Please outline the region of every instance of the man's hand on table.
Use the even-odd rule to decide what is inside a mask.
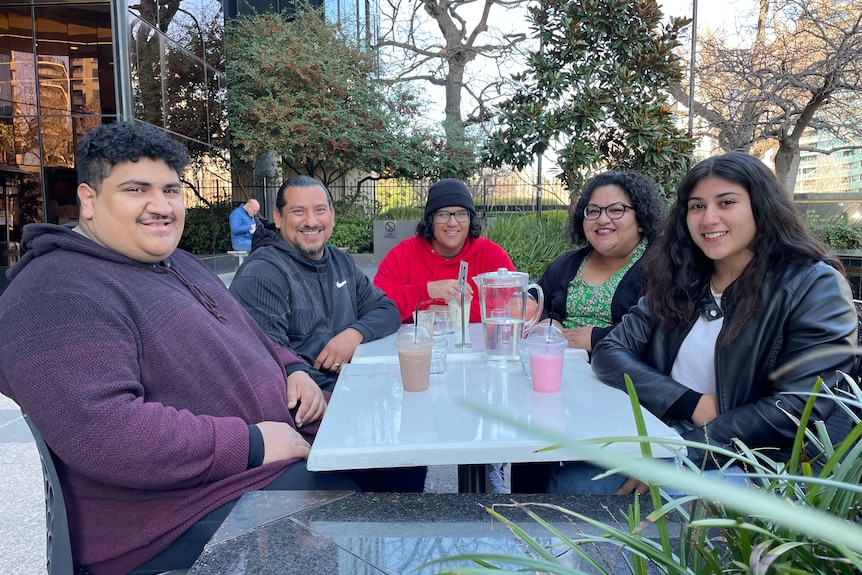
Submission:
[[[295,419],[297,427],[316,421],[322,417],[325,412],[327,405],[321,389],[308,373],[303,371],[298,371],[290,374],[287,379],[287,405],[289,409],[294,409],[299,403],[299,408]]]
[[[265,421],[256,424],[262,435],[264,444],[264,458],[262,464],[295,458],[307,459],[310,451],[310,443],[298,432],[285,422]]]
[[[324,347],[315,359],[314,366],[317,369],[323,369],[334,372],[338,372],[342,365],[350,361],[358,345],[362,343],[364,337],[357,329],[348,327],[333,337]]]

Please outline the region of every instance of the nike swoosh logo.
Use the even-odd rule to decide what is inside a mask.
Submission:
[[[347,280],[343,280],[341,281],[337,281],[336,283],[336,287],[339,288],[343,287],[347,282],[345,281]]]

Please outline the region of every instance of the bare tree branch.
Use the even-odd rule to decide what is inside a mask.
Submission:
[[[862,99],[862,14],[857,3],[825,0],[760,0],[752,44],[742,48],[718,32],[698,38],[701,48],[697,63],[698,84],[691,111],[699,117],[722,149],[747,151],[755,147],[772,147],[775,151],[775,171],[791,193],[795,185],[795,176],[801,150],[800,139],[813,130],[820,130],[846,142],[862,140],[862,126],[858,118],[859,103]],[[680,86],[673,86],[670,91],[677,101],[688,106],[689,94]]]

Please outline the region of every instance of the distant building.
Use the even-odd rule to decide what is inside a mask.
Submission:
[[[803,150],[800,154],[800,159],[794,196],[794,200],[807,212],[830,218],[841,218],[854,223],[862,218],[862,149],[848,148],[849,143],[838,141],[823,132],[812,133],[804,135],[799,146],[826,150],[835,149],[832,153],[826,154]]]
[[[339,23],[347,36],[353,38],[358,45],[369,45],[376,41],[379,29],[379,11],[377,7],[377,0],[310,0],[309,4],[315,8],[323,7],[327,22]],[[224,0],[226,17],[231,17],[272,11],[280,13],[289,13],[293,11],[296,3],[292,0]]]
[[[194,205],[203,197],[210,201],[231,198],[224,115],[225,76],[220,56],[224,19],[221,0],[185,0],[176,2],[109,0],[69,1],[7,0],[0,5],[0,227],[0,242],[20,242],[22,225],[32,222],[66,223],[78,220],[74,150],[80,137],[96,124],[118,121],[144,121],[160,127],[185,143],[199,161],[183,176],[188,193],[187,204]]]

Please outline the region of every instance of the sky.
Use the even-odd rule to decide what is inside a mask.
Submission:
[[[697,24],[701,35],[710,28],[714,30],[722,28],[729,32],[737,30],[757,8],[758,0],[696,0],[698,13]],[[666,16],[691,17],[693,0],[658,0],[663,12]],[[527,25],[525,21],[515,17],[510,13],[492,10],[490,20],[491,25],[506,30],[519,30]],[[468,29],[472,31],[478,18],[483,2],[477,2],[464,5],[458,13],[468,21]],[[429,94],[439,94],[429,99],[434,102],[438,102],[439,106],[431,105],[430,115],[442,119],[444,95],[441,88],[424,86]],[[471,73],[481,75],[483,68],[471,68]],[[491,74],[496,74],[496,69],[489,68]],[[470,99],[464,94],[465,103]]]
[[[756,5],[756,0],[733,0],[727,1],[705,0],[699,0],[697,3],[699,23],[716,22],[732,19],[735,13],[741,10],[746,10]],[[692,0],[659,0],[659,4],[666,15],[679,16],[690,16],[692,12]]]
[[[710,27],[714,29],[724,28],[728,31],[734,30],[757,10],[758,0],[697,0],[697,22],[698,28],[702,33],[705,28]],[[664,15],[682,17],[691,17],[693,0],[658,0]]]

